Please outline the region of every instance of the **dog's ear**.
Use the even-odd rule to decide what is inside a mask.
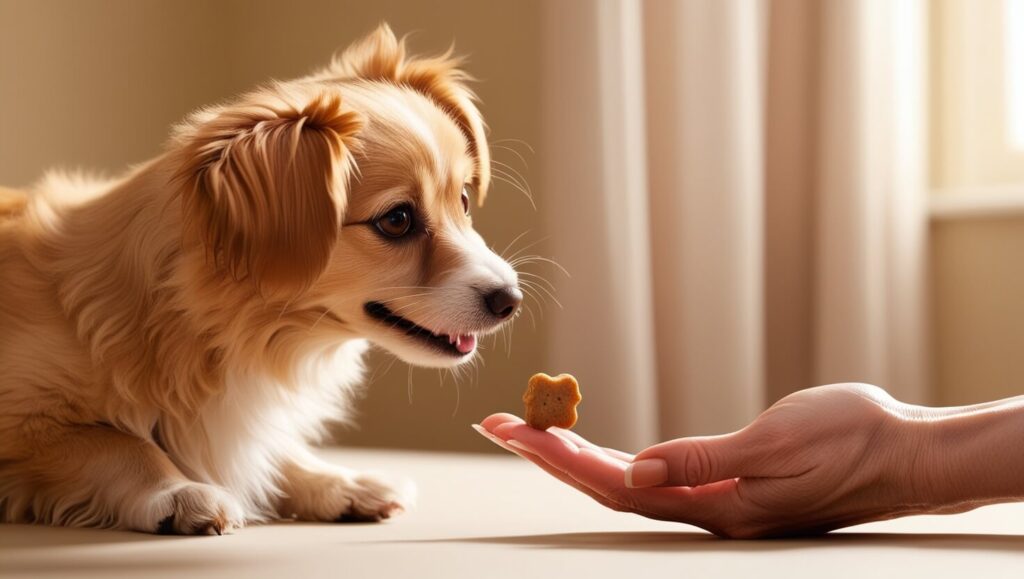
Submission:
[[[350,175],[355,168],[352,155],[361,121],[356,113],[345,108],[337,92],[290,93],[281,87],[272,87],[243,98],[240,103],[196,116],[193,127],[180,132],[177,156],[185,225],[188,237],[201,242],[217,268],[239,280],[252,281],[261,292],[297,292],[308,288],[324,270],[338,236]]]
[[[460,68],[463,60],[453,56],[450,48],[445,54],[434,58],[419,58],[406,61],[398,81],[430,97],[455,120],[467,139],[470,153],[476,160],[476,170],[474,181],[478,204],[482,205],[488,191],[491,177],[489,145],[487,141],[486,127],[481,114],[476,105],[476,95],[465,85],[472,78]]]
[[[476,172],[474,182],[478,195],[478,202],[482,204],[491,180],[489,147],[486,135],[486,126],[476,104],[477,98],[467,84],[474,79],[461,68],[465,60],[453,55],[453,48],[436,57],[407,57],[405,39],[398,39],[385,22],[368,36],[355,43],[334,59],[329,67],[318,75],[322,78],[349,79],[354,78],[389,82],[410,87],[431,99],[451,116],[468,140],[470,151],[476,161]]]

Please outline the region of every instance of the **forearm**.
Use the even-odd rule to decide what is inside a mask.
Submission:
[[[1024,500],[1024,396],[975,406],[926,410],[915,426],[920,432],[917,476],[922,478],[917,486],[925,496],[925,502],[936,512],[956,512],[991,503]]]

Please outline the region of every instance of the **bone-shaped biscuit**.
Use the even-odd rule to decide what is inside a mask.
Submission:
[[[576,423],[578,417],[576,407],[582,399],[577,380],[571,374],[561,374],[555,377],[539,372],[530,378],[523,399],[526,406],[526,422],[533,428],[544,430],[552,426],[569,429]]]

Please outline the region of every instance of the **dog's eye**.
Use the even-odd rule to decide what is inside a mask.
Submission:
[[[403,205],[392,210],[376,221],[376,228],[383,234],[389,237],[396,238],[402,237],[408,233],[412,229],[413,223],[412,211],[410,207]]]
[[[468,191],[464,186],[461,196],[461,200],[465,215],[470,215],[470,197]]]

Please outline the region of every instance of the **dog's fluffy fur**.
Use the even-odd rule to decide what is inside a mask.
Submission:
[[[294,81],[270,84],[224,105],[198,111],[176,128],[165,153],[111,182],[50,174],[27,194],[0,189],[0,516],[5,521],[123,528],[151,532],[222,533],[250,522],[286,517],[320,521],[382,519],[408,504],[407,488],[320,461],[308,448],[321,437],[325,421],[344,419],[369,340],[415,364],[436,366],[460,364],[476,353],[433,343],[469,343],[503,323],[480,298],[496,288],[517,288],[517,274],[474,233],[463,196],[467,185],[481,201],[489,186],[489,154],[482,121],[457,58],[410,58],[386,24],[315,74]],[[399,205],[414,213],[415,228],[400,239],[390,239],[375,227],[384,214]]]

